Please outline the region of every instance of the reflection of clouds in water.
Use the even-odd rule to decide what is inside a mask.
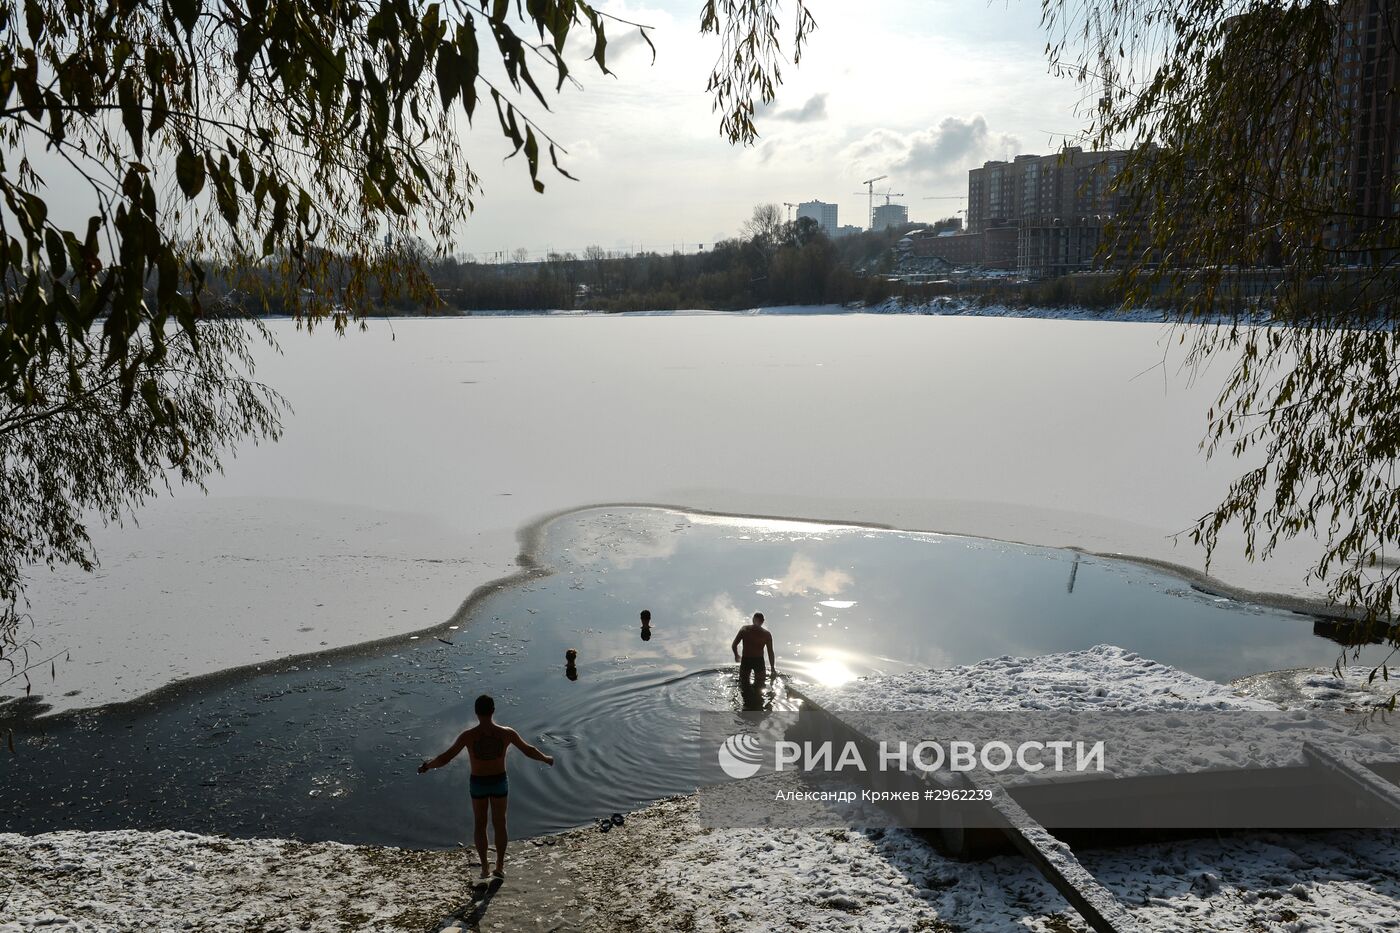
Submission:
[[[785,596],[799,596],[814,592],[825,595],[837,595],[854,582],[852,576],[845,571],[835,568],[823,570],[817,566],[813,560],[802,554],[795,554],[785,575],[780,581],[761,581],[769,585],[773,591]]]
[[[729,593],[722,593],[713,597],[709,603],[694,613],[697,618],[716,623],[722,627],[730,625],[741,625],[748,622],[750,614],[738,608]]]

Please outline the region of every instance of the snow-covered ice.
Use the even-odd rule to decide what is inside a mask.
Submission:
[[[1234,471],[1232,463],[1205,464],[1197,448],[1213,393],[1209,378],[1188,385],[1160,324],[860,314],[762,315],[512,317],[375,321],[364,334],[299,333],[288,320],[272,323],[285,355],[263,354],[258,376],[286,394],[295,408],[281,443],[242,450],[204,498],[188,490],[145,511],[143,530],[96,530],[102,573],[35,571],[32,611],[45,647],[73,652],[44,698],[66,708],[127,699],[180,678],[415,630],[446,618],[462,598],[513,568],[519,528],[542,515],[601,502],[648,502],[724,512],[872,523],[1138,555],[1200,567],[1200,554],[1170,537],[1217,500]],[[1213,565],[1217,576],[1250,589],[1300,594],[1311,554],[1286,550],[1268,563],[1252,563],[1227,539]],[[1271,666],[1266,646],[1260,646],[1260,670]]]

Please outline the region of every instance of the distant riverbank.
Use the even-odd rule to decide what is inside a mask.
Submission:
[[[863,303],[763,306],[736,310],[686,309],[619,311],[592,309],[467,309],[447,308],[414,312],[402,310],[367,314],[368,319],[460,318],[481,317],[568,317],[601,316],[626,318],[641,317],[714,316],[784,316],[891,315],[899,314],[933,316],[1112,321],[1140,323],[1167,323],[1167,313],[1157,309],[1134,309],[1127,311],[1110,307],[1095,307],[1082,305],[1032,306],[979,302],[953,297],[937,297],[913,302],[891,299],[867,306]],[[289,320],[287,315],[269,315],[267,320]]]

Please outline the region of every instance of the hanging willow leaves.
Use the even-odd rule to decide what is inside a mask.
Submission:
[[[1197,0],[1184,4],[1159,0],[1042,0],[1052,62],[1060,70],[1105,86],[1105,97],[1089,110],[1088,142],[1099,148],[1133,148],[1116,188],[1129,202],[1103,245],[1102,257],[1120,268],[1129,304],[1169,309],[1196,370],[1224,371],[1224,385],[1208,416],[1204,446],[1210,455],[1230,455],[1248,465],[1219,504],[1196,523],[1190,536],[1211,555],[1239,528],[1249,558],[1266,560],[1292,539],[1321,546],[1307,576],[1360,621],[1355,641],[1384,640],[1400,648],[1400,630],[1395,627],[1400,577],[1400,334],[1396,296],[1400,294],[1400,150],[1394,111],[1400,70],[1400,7],[1376,0]]]
[[[749,144],[758,136],[754,120],[756,102],[771,104],[782,81],[781,65],[787,56],[782,43],[783,30],[778,17],[781,8],[777,2],[751,2],[747,0],[706,0],[701,13],[701,33],[714,33],[720,39],[721,48],[706,89],[712,94],[714,110],[721,114],[721,133],[732,143]],[[791,57],[794,65],[800,62],[804,45],[817,24],[803,0],[796,0],[793,7],[794,20]]]

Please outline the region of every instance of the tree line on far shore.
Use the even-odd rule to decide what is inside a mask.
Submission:
[[[881,276],[901,231],[864,232],[832,240],[808,217],[787,223],[776,204],[758,205],[739,236],[715,243],[711,248],[695,253],[619,253],[592,246],[580,253],[552,253],[539,262],[482,263],[453,257],[419,257],[443,304],[442,311],[561,309],[565,310],[636,311],[683,309],[731,310],[770,305],[877,303],[900,294],[900,287]],[[414,296],[384,296],[378,305],[392,314],[423,310]],[[278,314],[277,301],[259,295],[249,312]]]
[[[880,276],[862,274],[876,267],[900,235],[893,231],[869,232],[831,240],[810,217],[786,223],[777,204],[757,205],[740,236],[715,243],[710,249],[690,254],[645,253],[626,255],[591,246],[581,254],[550,254],[544,261],[531,263],[479,264],[448,258],[430,264],[430,275],[447,307],[459,310],[582,309],[605,311],[637,311],[683,309],[730,310],[767,305],[878,302],[890,297],[892,287]]]
[[[508,262],[479,262],[470,257],[434,256],[421,242],[409,240],[398,246],[403,264],[420,269],[439,299],[436,306],[426,306],[421,293],[368,285],[366,303],[355,310],[360,316],[491,311],[583,310],[607,312],[678,310],[731,310],[788,305],[834,305],[873,306],[892,301],[916,307],[948,295],[975,304],[1039,307],[1076,307],[1110,311],[1122,305],[1122,286],[1109,275],[1073,276],[1034,282],[1011,278],[982,278],[912,282],[894,277],[896,244],[916,224],[829,238],[812,218],[785,221],[778,204],[757,204],[739,234],[696,253],[622,252],[591,245],[580,253],[552,253],[531,262],[522,250]],[[233,310],[256,317],[292,314],[287,294],[277,288],[272,271],[246,270],[236,278],[211,271],[210,286],[232,297]]]

